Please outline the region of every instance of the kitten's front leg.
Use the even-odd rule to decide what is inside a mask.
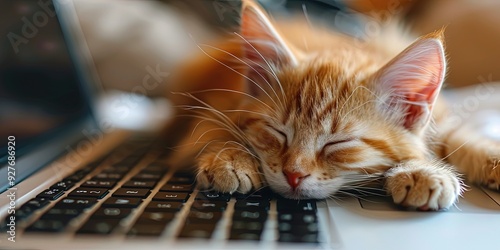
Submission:
[[[248,149],[239,144],[228,142],[230,143],[213,143],[207,147],[197,160],[198,170],[197,181],[202,188],[207,188],[212,187],[219,192],[232,193],[236,191],[243,193],[247,193],[253,189],[259,188],[263,185],[259,172],[259,163]]]
[[[415,207],[424,210],[437,210],[450,207],[457,199],[462,191],[462,183],[455,172],[448,166],[443,163],[432,162],[417,160],[413,160],[404,162],[389,170],[386,174],[386,190],[391,195],[395,203],[408,207]]]
[[[464,174],[470,184],[471,183],[487,186],[492,189],[500,190],[500,142],[478,135],[477,131],[472,130],[466,126],[443,136],[442,147],[436,151],[441,154],[440,157],[446,158],[447,161],[456,166],[457,170]]]

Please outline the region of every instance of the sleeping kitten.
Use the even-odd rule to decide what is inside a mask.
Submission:
[[[359,186],[372,179],[385,177],[385,188],[396,204],[434,210],[451,207],[464,188],[458,172],[464,173],[469,181],[498,189],[500,180],[499,162],[494,156],[500,152],[500,146],[477,136],[465,126],[447,122],[447,110],[439,94],[445,76],[446,62],[441,31],[421,37],[403,49],[396,40],[404,40],[402,36],[385,43],[375,42],[362,43],[350,37],[313,27],[299,20],[272,22],[258,5],[251,1],[243,1],[241,32],[214,46],[200,45],[202,55],[193,58],[180,73],[175,95],[170,97],[184,110],[180,114],[194,117],[190,134],[180,144],[185,145],[174,158],[178,161],[194,156],[198,168],[197,183],[206,188],[213,187],[216,191],[246,193],[266,186],[285,197],[293,199],[324,198],[332,196],[340,189]]]

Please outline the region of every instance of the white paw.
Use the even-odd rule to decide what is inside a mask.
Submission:
[[[386,189],[393,199],[394,203],[407,207],[414,207],[423,210],[437,210],[449,207],[453,205],[462,192],[462,188],[461,181],[451,169],[441,164],[432,164],[415,161],[409,161],[393,168],[386,173]]]
[[[202,188],[209,188],[213,187],[216,191],[227,193],[235,193],[233,192],[247,193],[253,189],[257,189],[261,187],[263,183],[262,183],[258,168],[258,163],[256,159],[243,149],[235,148],[227,148],[223,149],[213,149],[201,155],[197,161],[198,167],[198,172],[197,179],[198,185]]]

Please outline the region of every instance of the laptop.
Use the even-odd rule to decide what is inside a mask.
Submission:
[[[112,128],[105,120],[97,119],[94,106],[99,95],[97,78],[90,62],[89,53],[81,36],[74,7],[71,1],[32,0],[1,1],[0,30],[2,34],[0,50],[0,133],[1,137],[0,170],[0,249],[268,249],[471,249],[499,247],[496,230],[500,224],[500,193],[471,185],[456,205],[447,211],[429,212],[407,211],[393,205],[390,198],[383,193],[361,190],[336,199],[292,201],[281,198],[265,188],[248,194],[226,194],[197,189],[192,170],[167,165],[168,154],[164,142],[156,136]]]

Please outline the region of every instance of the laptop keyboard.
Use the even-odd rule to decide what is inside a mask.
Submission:
[[[267,189],[260,190],[249,194],[228,194],[209,191],[197,190],[194,176],[190,172],[169,168],[163,161],[165,156],[160,148],[149,141],[135,139],[124,144],[100,160],[90,163],[39,194],[16,210],[16,220],[26,234],[35,233],[68,233],[76,235],[96,235],[121,234],[129,238],[146,236],[155,237],[170,235],[181,238],[212,238],[221,219],[229,221],[228,226],[224,233],[224,238],[231,240],[245,240],[260,241],[271,214],[275,222],[276,240],[284,242],[295,242],[318,243],[319,233],[316,200],[288,200],[277,196]]]

